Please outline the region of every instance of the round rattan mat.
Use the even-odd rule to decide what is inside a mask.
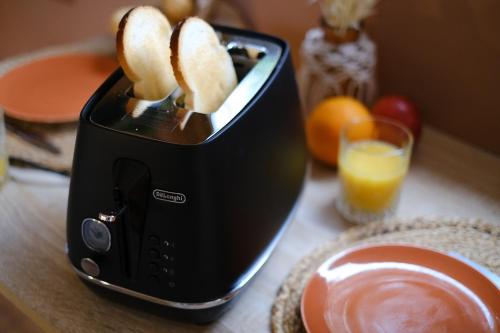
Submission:
[[[479,220],[433,219],[420,218],[411,220],[397,220],[373,223],[363,226],[353,228],[343,233],[336,239],[322,246],[296,264],[282,285],[278,292],[272,308],[271,325],[273,333],[288,333],[305,332],[301,319],[300,310],[300,303],[303,289],[312,275],[323,262],[334,254],[350,247],[363,244],[388,243],[404,243],[422,246],[446,252],[451,251],[457,252],[481,265],[500,276],[500,224],[493,225]]]

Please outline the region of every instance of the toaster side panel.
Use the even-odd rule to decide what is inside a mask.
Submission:
[[[202,161],[206,165],[204,178],[209,182],[206,187],[210,189],[210,219],[213,226],[217,226],[217,232],[211,234],[212,246],[217,246],[217,257],[202,259],[211,263],[212,267],[205,267],[205,275],[211,279],[206,281],[218,295],[223,295],[237,288],[258,263],[265,251],[282,228],[296,201],[302,188],[308,156],[306,151],[302,116],[292,64],[287,51],[284,62],[276,70],[271,79],[240,115],[219,135],[204,146]]]

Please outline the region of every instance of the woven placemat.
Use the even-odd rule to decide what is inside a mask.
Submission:
[[[365,226],[353,228],[343,233],[336,239],[322,246],[296,264],[282,285],[278,292],[272,308],[271,325],[273,333],[288,333],[305,332],[300,315],[300,303],[303,289],[312,275],[321,264],[334,254],[353,246],[364,244],[389,243],[400,243],[418,245],[446,252],[451,251],[457,252],[483,266],[500,276],[500,224],[494,225],[478,220],[440,219],[420,218],[411,220],[397,220],[373,223]]]

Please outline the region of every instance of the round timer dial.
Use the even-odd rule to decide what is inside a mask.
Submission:
[[[109,251],[111,244],[111,236],[110,232],[108,228],[105,224],[98,220],[91,218],[86,218],[82,223],[82,237],[84,242],[86,246],[92,250],[100,253]]]

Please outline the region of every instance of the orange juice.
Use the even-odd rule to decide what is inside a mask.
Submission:
[[[402,153],[401,149],[390,143],[371,139],[354,142],[346,146],[340,154],[339,168],[345,202],[354,208],[369,213],[379,213],[392,207],[398,199],[400,187],[408,169],[409,155]]]

